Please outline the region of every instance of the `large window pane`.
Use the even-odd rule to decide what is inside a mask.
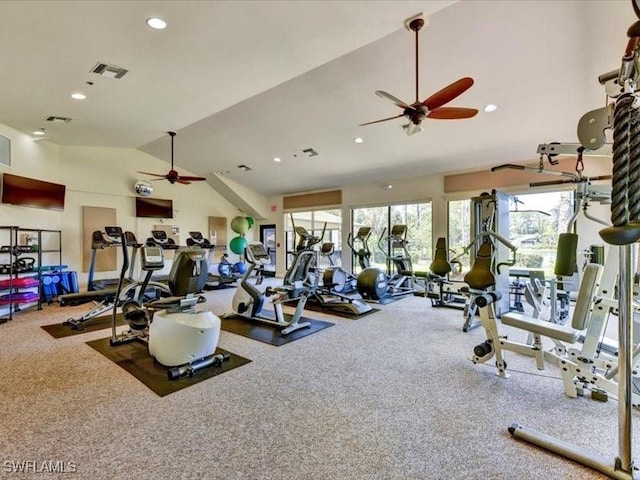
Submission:
[[[470,269],[470,256],[467,254],[460,256],[465,248],[471,241],[471,201],[468,199],[448,202],[448,236],[449,258],[454,260],[455,256],[460,263],[452,265],[454,269],[450,274],[450,278],[455,279],[461,279],[466,272]]]
[[[369,243],[369,247],[371,251],[371,265],[386,270],[387,266],[386,258],[389,253],[400,253],[399,251],[390,252],[389,245],[385,242],[378,243],[382,235],[389,235],[393,226],[401,224],[407,226],[407,251],[411,259],[414,270],[427,270],[432,258],[432,212],[430,203],[418,203],[353,209],[352,214],[352,231],[355,236],[360,227],[365,226],[371,227],[372,231]],[[353,261],[354,274],[361,270],[354,254]]]
[[[334,252],[332,256],[332,260],[337,267],[341,265],[341,209],[332,209],[330,210],[321,210],[298,212],[294,212],[285,214],[285,236],[287,256],[286,266],[289,268],[295,255],[296,246],[300,239],[294,232],[293,226],[305,228],[311,234],[318,237],[322,237],[321,242],[313,248],[317,253],[323,243],[330,242],[334,244]],[[325,268],[331,265],[329,258],[327,256],[317,255],[319,268]]]
[[[557,244],[560,233],[567,231],[568,223],[573,213],[573,191],[552,192],[517,195],[515,205],[510,211],[510,240],[518,248],[516,258],[517,266],[527,268],[540,268],[544,270],[546,275],[552,277],[555,263]]]

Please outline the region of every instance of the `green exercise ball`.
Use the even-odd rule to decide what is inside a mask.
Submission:
[[[230,250],[234,253],[239,255],[243,253],[247,245],[247,241],[246,238],[238,236],[238,237],[233,238],[230,243]]]
[[[246,217],[237,216],[232,219],[231,224],[231,228],[235,233],[242,234],[246,233],[250,227],[249,223]]]
[[[250,216],[246,216],[248,217],[245,217],[248,223],[250,229],[251,228],[252,228],[255,222],[253,218]]]

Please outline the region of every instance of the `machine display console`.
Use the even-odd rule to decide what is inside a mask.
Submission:
[[[162,269],[164,266],[163,252],[161,248],[157,247],[150,247],[146,246],[141,248],[142,262],[142,270],[153,270]]]
[[[106,226],[105,228],[105,232],[108,237],[115,239],[119,239],[122,235],[122,230],[120,227],[116,226]]]
[[[254,263],[265,263],[265,261],[270,262],[269,254],[266,249],[262,243],[250,243],[247,248],[248,252],[248,260]]]

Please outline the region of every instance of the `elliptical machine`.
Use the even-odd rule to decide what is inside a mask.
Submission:
[[[321,242],[326,228],[326,223],[321,237],[312,236],[304,227],[298,226],[293,227],[296,233],[300,238],[297,246],[302,246],[296,255],[295,260],[299,265],[297,271],[292,270],[285,278],[285,285],[298,281],[303,281],[310,289],[309,301],[313,302],[323,309],[330,310],[354,316],[359,316],[372,311],[371,307],[360,299],[349,296],[337,290],[335,282],[338,276],[338,284],[343,290],[349,274],[340,267],[334,267],[327,273],[328,268],[323,274],[323,285],[319,285],[320,271],[316,266],[316,252],[312,249],[315,245]]]
[[[364,299],[375,301],[388,302],[415,292],[411,259],[407,249],[407,225],[393,225],[390,235],[386,236],[386,227],[378,239],[378,248],[386,258],[387,266],[387,275],[382,269],[375,267],[367,267],[357,276],[357,290]],[[388,244],[389,252],[385,251],[382,245],[384,243]],[[393,264],[396,274],[391,274]]]
[[[237,315],[248,319],[265,323],[279,327],[281,335],[286,335],[300,329],[310,327],[311,322],[300,322],[309,293],[309,289],[303,285],[303,281],[296,281],[292,284],[275,287],[269,287],[263,292],[250,283],[249,279],[255,269],[258,273],[256,284],[260,284],[262,280],[262,271],[265,265],[269,265],[271,261],[269,253],[261,242],[248,243],[245,252],[245,256],[249,266],[242,278],[241,282],[234,295],[232,302],[232,313],[223,315],[228,318]],[[300,251],[305,255],[297,255],[294,263],[285,276],[285,282],[292,272],[298,270],[304,258],[308,262],[306,255],[313,255],[312,251]],[[297,300],[295,312],[288,320],[285,316],[282,309],[282,303]],[[272,302],[275,313],[275,318],[262,311],[267,297],[273,297]]]
[[[114,304],[112,312],[112,333],[109,345],[115,346],[133,341],[141,341],[148,345],[149,353],[161,364],[170,368],[167,373],[169,380],[174,380],[186,375],[192,376],[194,372],[211,365],[219,366],[230,358],[228,354],[215,354],[220,332],[220,319],[209,311],[196,311],[195,307],[199,300],[198,294],[206,280],[206,254],[200,248],[179,250],[174,260],[168,279],[168,287],[174,296],[143,304],[140,298],[122,304],[122,312],[129,329],[121,333],[117,333],[117,304]],[[153,272],[164,268],[164,260],[162,248],[155,246],[145,246],[141,248],[142,270],[146,272],[141,288],[143,292],[149,283]],[[126,238],[120,230],[123,255],[123,264],[118,285],[118,296],[122,290],[129,261]]]

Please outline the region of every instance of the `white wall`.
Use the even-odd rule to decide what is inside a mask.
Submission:
[[[12,164],[10,168],[0,166],[1,171],[66,185],[65,212],[58,212],[0,204],[0,225],[17,225],[21,227],[62,230],[63,263],[69,265],[69,269],[77,271],[81,285],[85,286],[87,274],[82,271],[82,206],[89,206],[115,208],[117,212],[117,222],[123,229],[132,231],[141,242],[150,236],[153,225],[161,223],[179,227],[181,243],[185,241],[190,230],[208,231],[208,216],[226,216],[229,224],[233,216],[244,215],[215,191],[205,182],[195,182],[190,185],[172,184],[166,181],[154,181],[152,197],[172,199],[174,207],[174,219],[135,218],[135,195],[133,186],[138,179],[150,180],[136,170],[163,173],[169,170],[169,166],[166,162],[134,149],[93,147],[60,146],[44,141],[34,141],[32,137],[0,124],[0,133],[12,140]],[[115,277],[119,271],[98,273],[97,278]],[[227,236],[229,240],[236,235],[228,228]],[[6,241],[0,238],[0,244]]]

